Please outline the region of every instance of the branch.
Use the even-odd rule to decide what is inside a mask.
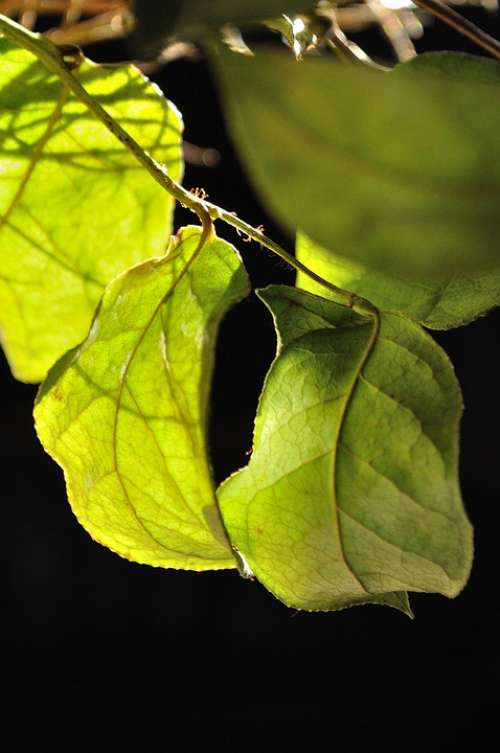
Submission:
[[[72,16],[76,5],[75,0],[30,0],[30,9],[34,11],[38,14],[63,14],[67,17],[68,13]],[[117,10],[129,5],[125,0],[79,0],[78,5],[78,11],[80,15],[92,15],[111,10]],[[26,0],[0,0],[0,13],[6,15],[12,15],[22,13],[26,8]]]
[[[205,202],[207,208],[213,221],[221,220],[260,245],[268,249],[295,269],[302,272],[329,291],[333,299],[337,302],[365,316],[373,316],[377,314],[377,309],[368,301],[354,294],[344,290],[326,280],[307,267],[295,257],[259,230],[237,217],[237,215],[213,204]]]
[[[446,5],[440,0],[413,0],[416,5],[426,10],[434,16],[439,19],[465,36],[496,58],[500,58],[500,42],[495,39],[468,20]]]
[[[86,90],[75,75],[76,65],[74,55],[70,62],[64,56],[64,51],[42,36],[32,32],[8,18],[0,15],[0,32],[34,54],[46,68],[59,77],[68,88],[132,154],[137,160],[164,189],[182,205],[198,215],[204,231],[203,235],[209,237],[213,221],[220,220],[234,227],[284,260],[289,264],[326,288],[337,302],[354,310],[363,315],[372,317],[377,315],[377,310],[367,301],[332,284],[315,273],[261,232],[231,213],[192,194],[171,178],[164,167],[146,152],[109,114]]]
[[[405,62],[414,58],[417,54],[406,27],[399,16],[396,12],[386,7],[381,0],[366,0],[367,4],[377,21],[382,31],[392,48],[396,57],[399,62]]]

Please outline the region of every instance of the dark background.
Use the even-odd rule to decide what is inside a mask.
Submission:
[[[130,741],[146,745],[154,730],[166,741],[205,744],[253,744],[295,740],[316,744],[382,732],[403,743],[410,733],[447,737],[484,728],[494,720],[498,704],[500,652],[497,618],[499,554],[500,422],[500,314],[497,310],[467,327],[436,336],[453,361],[463,389],[466,408],[462,426],[461,474],[465,503],[475,529],[475,562],[469,585],[455,601],[433,595],[412,595],[415,622],[390,609],[372,606],[325,614],[296,613],[280,604],[256,582],[243,581],[236,573],[197,574],[162,570],[131,564],[91,541],[70,512],[60,469],[45,455],[34,434],[31,411],[36,389],[13,381],[3,357],[0,364],[2,504],[4,518],[0,674],[10,703],[3,706],[4,725],[14,732],[19,746],[10,750],[31,750],[28,740],[61,734],[93,745],[98,733],[110,742],[124,732]],[[251,447],[252,422],[261,383],[275,351],[273,328],[265,308],[252,297],[235,308],[221,327],[211,420],[212,460],[218,480],[245,463],[245,451]],[[217,95],[204,62],[175,61],[153,77],[184,114],[187,141],[220,150],[221,164],[211,169],[187,167],[186,186],[204,186],[212,201],[234,211],[254,225],[263,223],[270,236],[292,249],[292,240],[275,226],[253,194],[226,135]],[[294,280],[292,273],[259,247],[238,242],[255,286]],[[427,30],[417,49],[460,49],[481,54],[454,32],[437,24]],[[93,47],[88,54],[101,61],[123,58],[130,55],[122,44]],[[499,17],[477,9],[467,15],[496,36],[500,33]],[[373,32],[356,38],[375,53],[386,54],[383,41]],[[237,243],[233,230],[221,226],[218,233]],[[193,220],[179,213],[179,223]]]

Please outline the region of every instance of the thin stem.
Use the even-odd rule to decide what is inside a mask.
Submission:
[[[232,226],[239,232],[271,251],[295,269],[303,273],[328,290],[332,298],[342,305],[353,309],[364,315],[373,316],[376,311],[375,307],[366,300],[335,285],[314,272],[262,232],[242,220],[233,213],[207,202],[206,206],[213,221],[220,220]]]
[[[369,302],[332,284],[315,273],[261,232],[231,213],[194,195],[182,187],[168,175],[164,166],[159,163],[133,139],[85,89],[73,72],[75,65],[74,60],[69,63],[65,60],[64,52],[48,40],[26,29],[10,19],[0,15],[0,32],[30,51],[44,64],[46,68],[59,77],[79,100],[84,103],[105,126],[133,155],[162,187],[174,198],[184,206],[198,215],[203,229],[203,239],[210,237],[213,221],[220,220],[232,226],[269,250],[328,290],[334,300],[364,315],[373,316],[376,310]]]
[[[67,24],[48,30],[44,35],[56,44],[71,44],[82,45],[91,44],[101,41],[108,41],[115,38],[122,38],[130,25],[129,16],[125,13],[112,10],[101,14],[97,14],[85,19],[71,24]]]
[[[68,65],[61,50],[47,39],[26,29],[9,18],[0,16],[0,31],[7,36],[34,54],[45,66],[49,70],[56,75],[66,84],[68,88],[113,134],[134,156],[161,186],[172,196],[183,205],[198,215],[203,225],[203,217],[207,214],[204,203],[174,181],[168,174],[164,166],[159,163],[141,147],[101,105],[87,92],[73,72],[72,66]]]
[[[439,0],[413,0],[416,5],[426,10],[433,15],[468,38],[496,58],[500,58],[500,42],[479,28],[467,19],[462,16]]]
[[[362,49],[347,39],[340,30],[336,31],[330,30],[331,38],[326,38],[326,46],[343,57],[344,62],[350,62],[356,64],[362,64],[379,71],[386,72],[392,70],[388,67],[379,65],[366,55]]]
[[[337,15],[339,9],[329,8],[318,11],[318,15],[330,21],[330,26],[321,38],[319,44],[324,44],[338,55],[343,62],[356,63],[360,63],[382,71],[387,71],[391,69],[376,63],[368,56],[364,50],[346,36],[339,23]]]

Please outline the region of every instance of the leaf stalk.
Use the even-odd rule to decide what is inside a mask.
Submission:
[[[475,43],[495,58],[500,58],[500,42],[439,0],[413,0],[416,5],[425,10],[451,27]]]

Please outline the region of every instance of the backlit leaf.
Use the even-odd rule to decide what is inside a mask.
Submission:
[[[426,591],[455,596],[466,583],[472,558],[471,529],[463,510],[457,476],[458,439],[461,399],[458,385],[446,355],[420,327],[397,315],[363,318],[336,304],[292,288],[270,286],[259,294],[273,314],[278,332],[279,352],[267,376],[256,418],[253,453],[249,465],[228,479],[219,490],[219,503],[228,534],[259,580],[286,604],[301,609],[337,609],[364,602],[388,603],[405,610],[403,591]]]
[[[164,252],[171,229],[173,201],[140,166],[124,146],[72,95],[68,95],[63,84],[29,53],[0,38],[0,158],[0,322],[2,342],[15,375],[24,381],[40,381],[55,360],[85,337],[96,305],[106,284],[121,271],[142,260]],[[133,66],[97,66],[86,60],[77,73],[83,85],[132,136],[159,161],[164,163],[177,181],[182,175],[181,135],[182,125],[179,114]]]
[[[126,558],[151,565],[196,570],[231,568],[237,566],[219,518],[207,455],[206,440],[207,407],[218,324],[226,310],[248,293],[248,280],[240,260],[232,246],[216,238],[210,241],[187,269],[201,238],[198,228],[184,228],[171,245],[168,256],[146,261],[118,277],[107,288],[87,339],[79,347],[65,355],[52,370],[41,389],[35,410],[37,431],[45,448],[65,471],[69,499],[76,516],[93,538]]]
[[[378,272],[326,250],[303,235],[298,234],[296,249],[297,258],[320,276],[338,286],[364,297],[383,310],[399,312],[432,329],[447,329],[466,324],[487,312],[491,308],[500,304],[500,270],[486,271],[482,273],[458,274],[441,280],[432,278],[424,282]],[[297,276],[297,287],[328,298],[328,289],[300,271]]]

